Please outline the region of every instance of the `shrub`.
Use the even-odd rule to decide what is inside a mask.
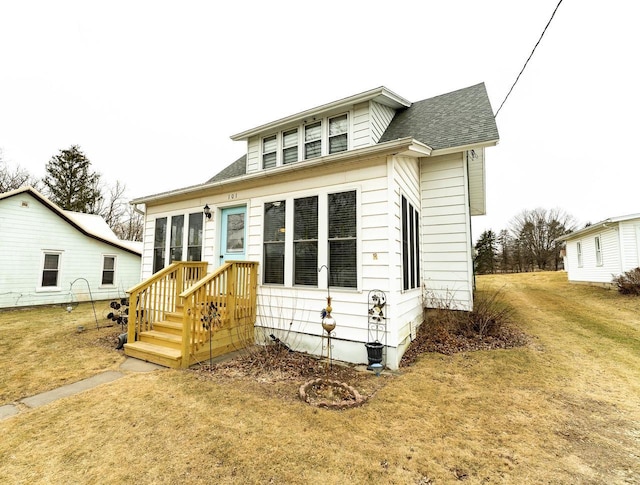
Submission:
[[[622,294],[635,295],[640,295],[640,267],[633,269],[625,272],[620,275],[614,277],[612,281],[617,287],[619,292]]]
[[[468,313],[467,318],[468,331],[478,334],[481,338],[487,335],[494,335],[500,332],[505,324],[511,320],[512,314],[512,309],[506,305],[502,298],[502,291],[497,291],[493,292],[479,291],[474,295],[474,304],[473,311]]]

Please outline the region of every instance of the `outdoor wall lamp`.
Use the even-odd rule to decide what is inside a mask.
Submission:
[[[203,212],[207,219],[211,219],[212,215],[210,207],[206,204],[203,209]]]

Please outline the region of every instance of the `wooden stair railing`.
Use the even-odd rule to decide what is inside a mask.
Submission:
[[[179,295],[183,303],[182,366],[187,367],[192,363],[201,361],[211,354],[220,355],[232,350],[239,349],[254,343],[253,328],[256,319],[257,289],[257,271],[258,263],[245,261],[228,261],[214,272],[206,276]],[[213,305],[216,317],[211,323],[213,337],[216,341],[213,347],[207,346],[211,335],[202,317],[210,312]]]
[[[213,330],[217,335],[215,349],[216,356],[254,342],[252,332],[256,316],[257,263],[241,261],[225,263],[213,273],[206,276],[207,262],[176,262],[155,274],[147,280],[129,290],[130,299],[128,332],[125,354],[170,367],[186,367],[205,358],[212,352],[210,345],[206,345],[210,334],[202,320],[203,312],[213,304],[218,311]],[[237,337],[243,332],[247,335],[251,332],[251,342],[241,342]],[[235,339],[232,331],[236,332]]]

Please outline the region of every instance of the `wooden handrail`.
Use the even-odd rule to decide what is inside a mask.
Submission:
[[[163,320],[167,313],[175,311],[179,303],[178,296],[184,289],[200,279],[206,273],[207,263],[198,261],[191,262],[174,262],[156,273],[146,280],[128,290],[129,298],[129,320],[127,342],[135,342],[139,334],[153,328],[154,322]]]
[[[182,345],[183,367],[188,367],[192,355],[209,340],[209,331],[202,317],[214,306],[216,310],[216,317],[213,323],[213,333],[226,328],[234,328],[241,323],[254,323],[256,314],[257,266],[258,262],[236,261],[229,261],[212,273],[204,277],[179,295],[184,303],[182,338]]]

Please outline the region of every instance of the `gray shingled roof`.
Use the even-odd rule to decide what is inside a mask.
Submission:
[[[409,107],[397,113],[379,141],[381,143],[407,137],[411,137],[427,145],[435,150],[443,149],[496,140],[499,138],[494,116],[485,87],[484,82],[476,85],[414,103]]]
[[[398,111],[379,141],[380,143],[408,137],[413,138],[429,146],[434,150],[456,147],[498,140],[499,136],[493,113],[484,83],[476,85],[414,103],[408,108]],[[246,174],[246,155],[244,155],[204,183],[218,182]]]
[[[211,183],[221,181],[239,176],[246,174],[246,154],[245,154],[211,178],[204,183]]]

